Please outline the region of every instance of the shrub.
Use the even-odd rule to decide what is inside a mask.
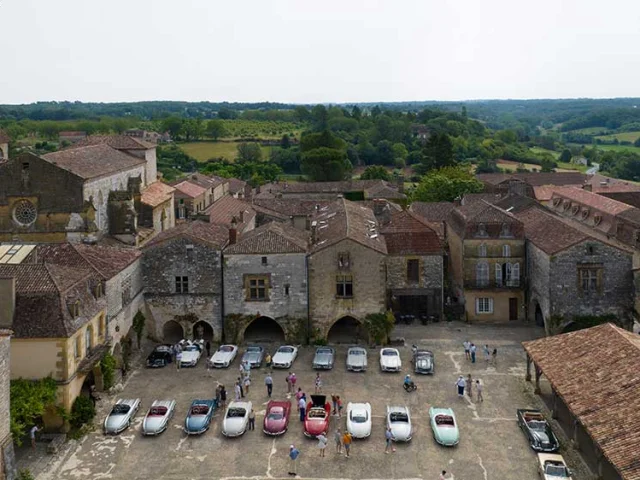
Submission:
[[[16,478],[16,480],[34,480],[34,476],[31,473],[29,469],[20,469]]]
[[[72,426],[77,429],[83,425],[91,422],[95,416],[96,412],[93,403],[89,397],[82,395],[77,397],[72,406],[71,413],[71,419],[70,421]]]
[[[392,312],[390,311],[383,313],[370,314],[365,317],[364,324],[373,340],[377,344],[385,344],[388,342],[389,336],[395,325],[395,319]]]
[[[108,352],[106,352],[100,363],[101,368],[102,372],[104,385],[104,389],[107,390],[113,387],[114,381],[114,376],[116,365],[116,361],[114,357]]]

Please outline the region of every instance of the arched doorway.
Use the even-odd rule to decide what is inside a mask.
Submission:
[[[327,341],[330,343],[342,343],[355,344],[363,342],[368,342],[368,336],[364,328],[356,318],[350,316],[346,316],[337,320],[330,328],[327,337]]]
[[[117,368],[122,368],[123,362],[123,351],[122,347],[121,342],[118,342],[115,346],[112,354],[116,361],[116,364]]]
[[[213,330],[212,326],[208,323],[204,321],[199,321],[193,325],[193,338],[197,340],[203,339],[206,341],[211,341],[213,338]]]
[[[539,302],[535,301],[535,322],[536,326],[542,327],[544,328],[545,327],[544,318]]]
[[[177,343],[184,338],[184,331],[182,326],[176,321],[170,320],[164,324],[163,329],[163,342],[173,344]]]
[[[244,341],[251,343],[266,343],[285,342],[285,333],[280,324],[270,317],[261,316],[251,322],[246,328],[244,334]]]

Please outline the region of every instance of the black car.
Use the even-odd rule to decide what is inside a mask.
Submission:
[[[163,367],[172,362],[173,357],[172,356],[171,346],[167,345],[157,345],[147,358],[147,367],[156,368]]]
[[[418,374],[427,374],[427,375],[435,373],[435,361],[433,352],[426,350],[422,350],[418,349],[414,350],[412,362],[414,367],[414,372]]]
[[[558,440],[547,421],[539,410],[527,409],[517,409],[517,419],[518,423],[526,435],[532,449],[538,452],[554,452],[558,451],[560,446]]]

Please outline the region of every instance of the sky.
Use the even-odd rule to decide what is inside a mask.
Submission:
[[[94,101],[99,102],[161,100],[252,102],[324,103],[525,98],[640,97],[640,0],[441,0],[83,0],[0,0],[0,104],[28,103],[38,101]]]

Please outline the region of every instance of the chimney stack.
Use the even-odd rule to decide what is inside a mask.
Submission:
[[[229,229],[229,245],[232,245],[236,243],[237,239],[237,222],[235,217],[233,217],[231,222],[231,226]]]
[[[311,241],[312,245],[316,244],[317,240],[317,221],[313,221],[311,224]]]
[[[239,219],[240,223],[243,223],[244,221],[244,212],[242,209],[239,213]]]

